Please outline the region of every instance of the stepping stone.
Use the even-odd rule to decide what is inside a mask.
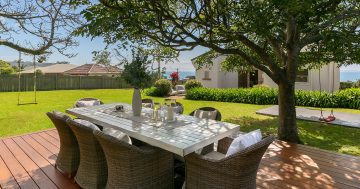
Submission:
[[[329,124],[338,125],[349,127],[360,128],[360,114],[347,113],[343,112],[335,112],[333,113],[336,118],[337,119],[331,122],[324,122],[319,120],[320,114],[320,110],[314,110],[306,108],[296,108],[296,114],[297,119],[309,121],[325,123]],[[271,116],[278,116],[279,108],[278,110],[278,105],[274,106],[256,111],[257,114]],[[332,113],[329,111],[323,111],[323,114],[325,118]]]

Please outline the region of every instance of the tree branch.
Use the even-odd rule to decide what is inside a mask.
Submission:
[[[300,40],[301,48],[306,46],[306,45],[314,43],[321,39],[321,36],[319,32],[327,28],[340,21],[350,18],[356,18],[360,17],[360,10],[350,10],[336,16],[331,19],[329,19],[323,23],[315,27],[306,35]]]

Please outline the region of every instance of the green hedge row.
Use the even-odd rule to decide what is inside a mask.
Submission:
[[[278,104],[278,91],[277,89],[262,87],[256,87],[252,88],[226,89],[198,88],[194,88],[187,91],[186,98],[193,100],[219,101],[224,102],[234,102],[238,103],[259,104],[263,105],[268,104]],[[360,88],[351,88],[349,89],[342,90],[333,94],[323,92],[321,93],[317,91],[304,91],[300,90],[296,91],[296,105],[299,106],[322,107],[327,108],[343,108],[360,109]]]

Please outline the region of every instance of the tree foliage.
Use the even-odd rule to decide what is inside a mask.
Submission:
[[[296,0],[239,1],[233,0],[173,0],[159,1],[101,0],[102,4],[94,5],[85,10],[83,14],[88,22],[82,29],[83,33],[93,36],[103,36],[107,42],[118,41],[141,41],[152,40],[164,46],[180,50],[188,50],[200,45],[212,49],[214,53],[218,53],[232,55],[241,60],[236,62],[235,66],[244,65],[251,65],[264,71],[276,82],[281,75],[276,74],[291,64],[295,64],[296,68],[307,66],[317,66],[321,63],[326,63],[333,61],[343,64],[360,63],[359,32],[359,19],[360,15],[359,4],[356,0],[343,1],[335,0],[304,1]],[[289,58],[290,54],[296,54],[295,63]],[[317,49],[319,43],[322,49]]]
[[[149,66],[151,63],[148,59],[146,55],[145,55],[140,51],[135,51],[135,49],[132,53],[132,58],[131,60],[125,59],[120,63],[124,65],[124,70],[122,74],[122,76],[126,82],[127,82],[136,88],[143,88],[147,86],[152,81],[151,74],[149,71]]]
[[[0,75],[6,75],[14,73],[15,71],[8,62],[1,60],[0,61]]]
[[[108,69],[108,72],[112,66],[111,63],[111,53],[109,51],[105,50],[99,52],[95,51],[93,53],[93,57],[92,62],[93,60],[95,64],[98,64],[103,66]]]
[[[101,36],[108,42],[119,41],[135,43],[154,42],[162,46],[174,49],[178,51],[191,50],[198,46],[208,47],[211,51],[200,58],[204,61],[196,61],[200,64],[212,63],[209,58],[222,54],[227,55],[224,65],[226,69],[233,69],[256,68],[267,74],[279,87],[279,127],[278,134],[280,139],[295,142],[300,142],[296,126],[295,95],[295,81],[297,71],[303,69],[316,68],[333,61],[341,65],[360,64],[360,3],[356,0],[258,0],[252,1],[226,0],[100,0],[99,4],[91,4],[82,13],[88,22],[78,31],[88,36]],[[77,2],[87,4],[86,0]]]

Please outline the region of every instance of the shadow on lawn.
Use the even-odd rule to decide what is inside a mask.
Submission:
[[[305,145],[311,146],[327,150],[353,155],[360,156],[360,139],[357,137],[360,136],[360,129],[355,128],[351,128],[340,126],[304,121],[297,121],[297,125],[299,130],[300,137]],[[261,129],[262,133],[271,134],[277,135],[278,118],[273,117],[265,118],[260,119],[248,116],[241,116],[225,119],[224,121],[240,125],[240,131],[249,132],[257,129]]]

